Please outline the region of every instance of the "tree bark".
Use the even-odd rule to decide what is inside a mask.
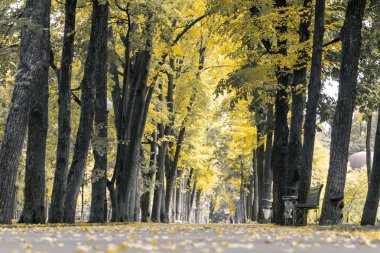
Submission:
[[[284,224],[284,205],[282,198],[286,193],[286,174],[288,163],[288,143],[289,129],[287,121],[287,115],[289,111],[287,87],[289,87],[290,79],[290,75],[286,68],[282,70],[279,66],[276,74],[279,87],[277,91],[275,103],[275,127],[272,159],[273,181],[273,222],[277,224]],[[278,39],[279,54],[287,55],[287,46],[286,48],[287,41],[283,39]],[[287,26],[287,22],[278,23],[276,29],[279,35],[286,33],[288,29]],[[274,5],[278,8],[282,8],[287,6],[286,0],[276,0]],[[280,14],[284,12],[284,10],[279,10]]]
[[[27,153],[25,173],[24,202],[24,206],[22,214],[19,220],[19,223],[24,223],[41,224],[46,222],[45,205],[45,169],[46,147],[46,143],[48,124],[48,98],[49,94],[48,85],[48,71],[45,71],[39,75],[41,79],[36,81],[33,85],[32,94],[32,99],[30,109],[28,128],[28,136]]]
[[[320,221],[321,225],[341,224],[342,220],[342,212],[344,205],[344,191],[347,167],[349,143],[356,90],[358,74],[358,66],[361,44],[361,31],[364,12],[366,4],[366,0],[349,0],[347,7],[345,21],[341,32],[342,48],[342,54],[340,76],[339,91],[337,105],[332,128],[331,140],[329,169],[327,183],[323,205]]]
[[[152,40],[154,23],[153,25],[150,17],[148,17],[147,31],[148,37],[143,48],[138,51],[134,57],[134,63],[130,64],[129,54],[130,48],[129,34],[131,29],[130,23],[127,37],[126,54],[126,60],[127,72],[125,75],[123,87],[122,104],[120,110],[120,140],[118,146],[117,159],[115,167],[116,175],[117,213],[117,221],[136,221],[137,211],[140,207],[139,201],[140,197],[139,188],[139,162],[141,143],[145,127],[150,100],[153,93],[153,87],[147,87],[152,55]],[[132,87],[128,95],[128,86]]]
[[[50,12],[51,0],[28,0],[25,7],[22,17],[45,29],[37,28],[30,28],[26,25],[21,28],[20,62],[18,68],[12,98],[12,105],[9,112],[0,151],[0,223],[10,223],[13,215],[13,208],[15,196],[15,187],[17,171],[20,160],[23,143],[29,118],[29,111],[34,89],[39,82],[43,84],[49,70],[50,50]]]
[[[292,97],[291,120],[290,128],[289,149],[289,160],[287,175],[287,195],[292,196],[298,196],[300,176],[300,172],[302,157],[302,138],[303,116],[305,104],[304,93],[305,95],[304,89],[306,85],[306,80],[308,56],[308,48],[304,47],[298,52],[298,62],[294,71],[294,80],[292,86]],[[310,37],[309,29],[311,21],[311,8],[312,0],[304,0],[299,31],[299,44],[301,45],[306,43]]]
[[[152,221],[155,222],[161,222],[161,205],[165,205],[163,194],[164,181],[165,173],[165,162],[166,154],[168,147],[168,142],[164,140],[159,148],[158,163],[157,171],[156,176],[156,181],[154,195],[153,203],[152,216]],[[163,133],[164,125],[160,123],[159,130],[161,134],[160,133],[160,138],[162,138],[164,134]]]
[[[196,193],[196,205],[195,218],[195,222],[196,224],[200,224],[201,218],[200,216],[201,212],[201,190],[197,190]]]
[[[272,206],[272,192],[273,174],[271,166],[272,151],[273,139],[273,106],[272,104],[268,104],[267,114],[266,129],[266,139],[264,173],[264,178],[263,195],[262,200],[261,207],[271,208]],[[259,222],[266,223],[270,221],[266,219],[265,218],[265,217]]]
[[[70,153],[71,121],[71,77],[72,71],[71,71],[74,53],[74,46],[76,15],[76,8],[77,0],[67,0],[65,4],[65,23],[63,40],[61,64],[59,72],[59,78],[58,82],[59,86],[59,95],[58,132],[58,136],[56,156],[56,168],[54,174],[54,180],[51,201],[51,206],[49,212],[49,223],[59,223],[63,221],[64,200],[66,193],[68,169]]]
[[[93,6],[91,18],[92,21],[89,48],[84,70],[84,75],[81,84],[81,109],[80,120],[75,144],[73,157],[68,176],[67,187],[67,194],[65,198],[64,211],[64,216],[63,221],[67,223],[74,223],[78,196],[84,177],[85,170],[90,142],[91,137],[93,130],[94,106],[94,96],[95,86],[94,81],[95,69],[97,58],[96,54],[97,50],[97,42],[99,34],[99,21],[104,14],[105,16],[104,5],[100,5],[97,0],[92,0]]]
[[[375,225],[377,216],[377,212],[379,204],[380,192],[380,123],[380,111],[379,109],[378,117],[378,121],[375,140],[374,152],[373,169],[370,178],[367,196],[361,220],[361,225]]]
[[[257,203],[254,204],[257,205],[257,220],[259,221],[263,219],[262,201],[263,201],[264,179],[264,164],[265,154],[264,143],[261,142],[263,142],[265,133],[264,132],[264,127],[263,123],[265,119],[263,120],[260,119],[258,122],[257,129],[257,142],[258,144],[256,152],[257,171],[256,175],[256,179],[255,183],[257,183],[257,187],[255,189],[257,188]]]
[[[312,63],[310,73],[310,79],[308,87],[308,100],[306,106],[306,111],[304,129],[304,137],[302,167],[301,165],[300,175],[299,198],[301,203],[305,203],[311,183],[312,166],[313,158],[316,129],[317,108],[319,100],[321,88],[322,55],[323,41],[325,29],[324,25],[325,11],[325,0],[316,1],[315,12],[315,18],[313,44]]]
[[[95,97],[95,118],[96,134],[94,143],[100,143],[97,145],[93,146],[93,150],[95,163],[92,173],[92,185],[91,202],[89,222],[96,223],[106,222],[106,218],[104,214],[107,204],[106,194],[107,172],[108,129],[107,93],[107,55],[108,27],[108,1],[105,4],[101,6],[101,14],[99,18],[99,30],[97,50],[97,61],[95,67],[95,79],[94,81],[96,90]]]
[[[372,113],[368,116],[367,120],[366,143],[366,164],[367,168],[368,186],[370,182],[370,180],[372,167],[372,163],[371,158],[372,158],[371,147],[371,143],[372,117]]]
[[[191,223],[192,217],[193,204],[194,204],[195,195],[197,187],[197,179],[195,176],[194,180],[193,187],[191,191],[191,194],[189,194],[189,198],[187,214],[187,222],[190,223]],[[190,180],[190,178],[188,179]],[[190,181],[188,182],[190,183]],[[190,187],[189,188],[190,190]]]
[[[143,174],[144,181],[147,181],[147,185],[148,189],[141,197],[141,202],[142,222],[147,222],[151,221],[151,196],[153,192],[154,194],[154,179],[156,172],[157,158],[157,154],[156,154],[158,146],[157,145],[157,131],[155,130],[153,134],[153,139],[151,142],[150,160],[149,171],[145,174]]]
[[[254,155],[254,163],[253,178],[254,184],[253,197],[252,216],[251,218],[253,222],[258,220],[259,206],[259,191],[258,174],[257,176],[258,168],[258,163],[257,150],[255,150]]]

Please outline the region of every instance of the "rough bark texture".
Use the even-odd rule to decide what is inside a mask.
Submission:
[[[308,49],[304,44],[309,40],[310,36],[309,28],[311,21],[311,6],[312,0],[304,0],[303,7],[303,12],[301,16],[301,20],[299,30],[299,44],[303,46],[298,52],[298,61],[294,71],[294,78],[292,86],[292,99],[291,118],[289,144],[289,162],[287,174],[287,195],[298,196],[300,176],[300,171],[302,159],[302,134],[303,116],[305,104],[304,98],[306,81],[308,54]]]
[[[254,182],[253,197],[252,216],[251,217],[252,221],[256,221],[258,220],[259,206],[259,202],[258,177],[257,173],[258,169],[257,162],[257,152],[255,152],[254,164],[253,179]]]
[[[371,174],[369,183],[368,192],[363,212],[361,221],[361,225],[375,225],[377,216],[377,212],[379,204],[380,192],[380,123],[380,111],[379,109],[378,117],[378,121],[376,133],[374,150],[373,169]]]
[[[165,140],[165,142],[162,142],[161,146],[159,148],[159,152],[157,165],[156,182],[153,201],[152,217],[152,221],[155,222],[161,222],[161,205],[165,205],[164,199],[163,196],[163,190],[165,174],[165,161],[166,153],[168,148],[168,144]],[[163,124],[160,124],[159,129],[159,130],[162,134],[160,134],[160,138],[164,137],[163,136],[163,127],[164,128]]]
[[[48,87],[48,71],[39,74],[41,79],[36,81],[33,85],[32,98],[30,109],[28,128],[28,136],[27,153],[25,173],[24,202],[24,206],[22,214],[19,221],[21,223],[32,223],[36,224],[45,223],[46,219],[45,206],[45,169],[46,147],[46,143],[48,123],[48,98],[49,94]]]
[[[342,221],[342,212],[344,205],[344,191],[347,167],[349,143],[352,123],[352,118],[356,93],[357,80],[358,76],[358,63],[360,54],[361,42],[361,31],[364,12],[366,4],[366,0],[349,0],[347,7],[345,21],[341,32],[342,48],[342,54],[340,74],[339,92],[336,110],[332,127],[329,169],[326,190],[323,205],[320,221],[320,225],[340,224]]]
[[[261,206],[263,208],[270,209],[272,206],[272,194],[273,178],[273,174],[271,166],[272,151],[273,139],[273,105],[269,104],[268,106],[267,115],[267,119],[266,126],[267,130],[266,135],[267,136],[266,140],[264,172],[264,177],[263,194]],[[265,217],[259,221],[263,223],[268,223],[270,219],[266,219]]]
[[[290,81],[290,75],[287,70],[278,68],[276,75],[279,86],[276,96],[275,105],[275,127],[272,159],[273,181],[273,222],[277,224],[284,224],[284,204],[281,198],[285,195],[286,189],[286,174],[288,162],[288,143],[289,129],[287,121],[287,115],[289,111],[287,88],[289,87]],[[286,40],[279,39],[278,42],[279,54],[287,55]],[[286,21],[278,24],[276,28],[280,36],[287,31]],[[286,0],[276,0],[275,5],[278,9],[287,6]],[[278,12],[283,13],[283,9]]]
[[[97,49],[97,43],[99,31],[99,21],[103,13],[101,12],[102,7],[97,0],[93,0],[92,18],[91,32],[90,37],[89,48],[84,70],[84,75],[81,84],[81,110],[79,126],[76,138],[72,163],[68,174],[67,189],[67,193],[64,204],[64,216],[63,221],[69,223],[74,223],[75,219],[77,200],[84,176],[91,136],[93,131],[94,105],[94,95],[95,87],[94,82],[95,68],[97,59],[96,55]]]
[[[16,77],[12,98],[12,106],[9,112],[6,125],[0,152],[0,223],[10,223],[13,215],[13,210],[15,195],[15,186],[17,171],[29,117],[29,108],[33,94],[32,93],[35,85],[40,82],[43,83],[47,75],[49,69],[50,51],[50,34],[49,30],[50,20],[50,12],[51,0],[29,0],[26,4],[22,17],[32,22],[40,27],[29,29],[28,25],[21,28],[20,61]],[[48,28],[43,30],[40,28]]]
[[[106,218],[104,214],[107,204],[106,195],[107,169],[108,129],[107,92],[107,48],[108,26],[108,3],[100,6],[101,10],[101,14],[99,18],[99,30],[97,50],[97,56],[99,60],[97,60],[95,68],[95,79],[94,81],[96,90],[95,101],[95,125],[97,134],[94,138],[93,145],[93,150],[95,162],[93,171],[92,172],[92,189],[90,215],[89,222],[98,223],[106,222]]]
[[[28,127],[28,136],[27,153],[25,173],[24,202],[24,206],[22,214],[19,221],[21,223],[32,223],[36,224],[45,223],[46,219],[45,206],[45,169],[46,147],[46,143],[48,124],[48,98],[49,94],[48,83],[48,71],[39,72],[39,79],[34,80],[32,84],[33,87],[31,92],[32,98],[30,108]],[[49,17],[46,22],[43,27],[49,27]],[[45,40],[45,43],[49,44],[49,40]],[[50,47],[47,45],[46,50]]]
[[[323,40],[325,28],[324,26],[325,10],[325,0],[316,1],[315,14],[315,18],[313,42],[312,64],[310,74],[310,81],[308,87],[308,100],[306,106],[306,111],[304,129],[304,137],[302,167],[301,165],[300,176],[299,197],[301,203],[305,203],[311,183],[312,166],[313,158],[316,128],[317,108],[320,94],[321,86],[322,55]]]
[[[59,88],[59,98],[58,102],[59,106],[58,121],[58,138],[56,156],[56,168],[54,174],[54,180],[51,201],[51,206],[49,212],[49,223],[59,223],[63,221],[64,199],[66,193],[68,169],[70,152],[71,122],[70,118],[71,116],[71,77],[72,73],[71,69],[73,60],[74,50],[75,25],[76,9],[77,0],[67,0],[65,4],[65,22],[63,42],[61,63],[61,67],[59,71],[59,78],[58,82]]]
[[[116,188],[117,202],[116,221],[136,221],[138,211],[140,207],[139,184],[139,163],[141,143],[147,117],[148,108],[154,87],[148,87],[147,85],[152,55],[152,30],[154,26],[149,18],[147,26],[147,33],[149,35],[143,48],[136,53],[133,58],[134,61],[132,65],[129,58],[130,48],[129,34],[132,26],[129,24],[126,47],[126,64],[127,68],[125,74],[123,86],[122,104],[120,110],[120,135],[115,169],[116,173]],[[130,91],[127,87],[131,87]]]
[[[371,137],[372,119],[372,115],[373,114],[369,115],[367,119],[366,144],[366,165],[367,169],[368,185],[369,185],[371,174],[372,167],[372,163],[371,158],[372,158],[371,147]]]
[[[151,197],[153,192],[154,194],[154,179],[156,172],[157,158],[157,154],[156,154],[158,146],[157,145],[157,131],[154,131],[153,135],[153,139],[151,142],[150,159],[149,170],[145,173],[143,175],[143,179],[145,183],[146,181],[146,186],[148,189],[143,194],[141,197],[141,218],[142,222],[147,222],[151,221]]]
[[[197,190],[196,193],[196,202],[195,219],[195,223],[197,224],[201,223],[201,216],[200,218],[201,212],[201,194],[202,194],[201,190]]]
[[[257,147],[256,154],[257,160],[256,158],[257,165],[256,169],[257,167],[256,179],[255,183],[257,183],[257,187],[254,188],[257,189],[257,220],[262,220],[263,218],[262,203],[263,198],[264,178],[264,170],[265,150],[265,146],[263,142],[265,133],[264,132],[264,120],[260,120],[258,123],[257,130],[257,142],[259,146]]]

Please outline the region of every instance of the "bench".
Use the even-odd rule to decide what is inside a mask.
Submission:
[[[293,225],[307,225],[307,215],[309,210],[314,210],[315,212],[315,219],[316,225],[318,222],[318,212],[320,199],[320,195],[323,187],[323,184],[310,188],[309,193],[308,192],[306,203],[302,204],[295,204],[293,208]]]

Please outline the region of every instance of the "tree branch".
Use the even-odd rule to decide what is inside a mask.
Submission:
[[[327,42],[327,43],[322,46],[325,47],[326,47],[339,42],[342,40],[340,39],[342,38],[338,37],[332,40],[333,41]]]

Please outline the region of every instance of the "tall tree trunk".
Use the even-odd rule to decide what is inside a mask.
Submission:
[[[95,101],[95,118],[96,136],[94,137],[93,148],[94,157],[95,161],[94,168],[92,172],[92,185],[91,202],[89,222],[98,223],[106,222],[104,213],[106,206],[106,203],[107,163],[108,135],[107,133],[108,129],[107,93],[107,59],[108,23],[108,1],[101,8],[102,15],[100,16],[99,23],[99,29],[97,55],[98,59],[102,59],[102,62],[98,60],[95,67],[95,86],[96,90]]]
[[[76,10],[77,0],[67,0],[65,4],[65,23],[63,39],[61,66],[59,73],[59,93],[58,134],[58,138],[56,156],[56,168],[54,174],[54,180],[51,201],[51,206],[49,212],[49,223],[59,223],[63,221],[64,200],[66,193],[68,169],[70,153],[71,121],[71,76],[72,74],[71,69],[73,60],[74,52],[75,25],[76,19]]]
[[[143,175],[144,181],[146,181],[147,182],[146,187],[148,188],[141,197],[141,202],[142,222],[147,222],[151,221],[151,203],[150,205],[152,193],[154,193],[154,179],[156,172],[157,158],[157,154],[156,154],[158,146],[157,145],[157,130],[155,130],[153,134],[153,139],[151,142],[150,158],[149,171],[145,174]]]
[[[325,0],[321,0],[316,2],[315,11],[315,18],[313,42],[312,64],[310,74],[310,79],[308,87],[308,100],[306,106],[306,111],[304,129],[304,137],[302,167],[301,165],[300,175],[299,198],[301,203],[305,203],[311,183],[312,167],[316,129],[317,108],[320,95],[321,87],[322,56],[323,41],[325,29],[324,25],[325,11]]]
[[[249,176],[249,183],[248,185],[249,189],[247,199],[247,218],[252,221],[253,219],[253,209],[254,191],[254,180],[255,182],[254,174],[254,170],[252,167],[252,169]]]
[[[195,223],[197,224],[201,223],[201,216],[200,218],[201,210],[201,190],[197,190],[196,193],[196,204],[195,219]]]
[[[188,208],[187,213],[187,221],[189,224],[192,220],[192,215],[193,207],[195,196],[196,191],[197,187],[197,177],[195,177],[194,180],[193,187],[190,195],[189,196]]]
[[[63,221],[67,223],[74,223],[78,196],[84,177],[84,175],[87,159],[91,136],[93,131],[94,105],[94,96],[95,90],[94,79],[96,62],[98,60],[96,55],[97,49],[97,44],[99,33],[99,21],[103,15],[107,14],[104,10],[104,5],[100,5],[97,0],[93,0],[92,19],[91,32],[90,37],[89,48],[84,70],[84,75],[81,84],[81,110],[79,126],[76,138],[72,163],[69,171],[67,185],[67,194],[65,198],[64,211],[64,216]]]
[[[164,140],[159,148],[158,163],[156,178],[156,184],[154,194],[153,204],[152,215],[152,221],[155,222],[161,222],[161,205],[165,205],[163,194],[164,181],[165,173],[165,162],[166,154],[168,147],[168,142]],[[159,128],[161,133],[160,138],[164,137],[163,136],[163,131],[164,125],[160,124]]]
[[[176,188],[176,199],[175,206],[176,204],[175,211],[175,218],[174,222],[178,222],[181,221],[182,208],[181,204],[183,199],[182,187],[183,181],[181,180],[180,184]]]
[[[292,196],[298,196],[300,176],[300,171],[302,159],[302,134],[303,116],[305,104],[304,95],[305,94],[304,89],[306,85],[307,63],[309,58],[308,55],[308,49],[304,44],[309,40],[310,36],[309,28],[311,21],[311,8],[312,0],[304,0],[299,31],[299,43],[302,47],[298,54],[298,62],[294,71],[294,80],[292,86],[292,97],[291,120],[289,144],[289,162],[287,174],[287,195]]]
[[[30,109],[28,128],[28,136],[27,153],[25,173],[24,202],[24,206],[22,214],[19,221],[21,223],[29,223],[40,224],[46,222],[45,207],[45,169],[46,147],[46,143],[48,124],[48,98],[49,94],[48,85],[48,71],[45,71],[39,75],[41,79],[36,81],[33,85],[32,94],[32,99]]]
[[[122,101],[120,85],[119,73],[117,65],[113,62],[110,63],[109,72],[112,77],[114,83],[111,94],[112,94],[112,99],[114,115],[114,122],[116,130],[117,140],[121,140],[120,122],[121,114],[120,116],[121,106],[121,101]],[[112,176],[111,180],[107,180],[107,188],[110,194],[111,208],[112,212],[110,221],[115,222],[117,218],[117,199],[115,186],[116,176],[116,170],[117,166],[115,165]],[[112,28],[112,26],[110,26],[109,30],[111,38],[110,39],[114,52],[115,50],[115,40]]]
[[[33,85],[28,126],[28,136],[27,153],[25,173],[24,202],[24,206],[22,214],[19,221],[21,223],[46,223],[45,202],[45,169],[46,147],[48,123],[48,100],[49,96],[48,81],[48,71],[45,71],[40,74],[40,79],[35,81]]]
[[[367,120],[367,124],[366,139],[366,164],[367,168],[368,186],[370,182],[370,181],[372,166],[372,160],[371,143],[372,117],[372,113],[368,116]]]
[[[276,74],[278,83],[280,86],[277,91],[275,103],[275,127],[272,159],[273,181],[273,221],[277,224],[284,224],[284,204],[282,198],[286,193],[286,174],[288,163],[288,143],[289,129],[287,119],[287,115],[289,111],[287,87],[289,87],[290,79],[290,75],[286,69],[281,69],[279,66]],[[283,39],[278,39],[279,54],[286,56],[287,54],[287,46],[286,48],[287,41]],[[283,21],[277,25],[276,29],[280,36],[288,31],[287,22]],[[282,8],[287,6],[286,0],[276,0],[274,5],[278,8]],[[284,10],[280,9],[279,14],[284,13]]]
[[[134,57],[134,63],[130,64],[129,54],[130,50],[129,34],[131,27],[129,22],[126,51],[126,66],[128,66],[126,75],[124,79],[122,101],[120,115],[120,141],[118,146],[117,159],[115,168],[116,172],[117,202],[117,221],[136,221],[137,211],[140,207],[139,201],[140,197],[139,188],[139,161],[141,145],[141,141],[144,132],[150,100],[152,96],[154,87],[147,87],[152,55],[152,40],[154,24],[152,24],[151,17],[148,17],[147,32],[148,36],[145,43],[144,47],[138,51]],[[127,95],[128,85],[132,88]]]
[[[377,212],[379,204],[380,192],[380,108],[379,110],[378,117],[378,121],[375,140],[374,152],[373,169],[370,178],[367,196],[361,220],[361,225],[375,225],[377,216]]]
[[[15,196],[15,187],[17,171],[20,160],[23,143],[29,118],[29,109],[33,94],[34,87],[40,82],[42,83],[49,70],[50,50],[50,12],[51,0],[27,0],[25,8],[22,17],[32,22],[36,25],[43,28],[31,28],[26,25],[22,27],[21,32],[20,59],[12,97],[12,105],[9,112],[0,151],[0,223],[10,223],[13,215],[13,208]]]
[[[264,218],[263,216],[262,203],[263,199],[264,179],[264,165],[265,153],[264,144],[263,142],[265,133],[264,132],[264,127],[263,122],[265,121],[260,120],[259,122],[258,120],[257,133],[257,142],[258,144],[256,152],[257,171],[256,176],[257,180],[257,220],[260,221]]]
[[[253,197],[252,216],[252,221],[256,221],[258,220],[259,206],[259,191],[258,174],[257,176],[258,169],[258,165],[257,150],[255,150],[254,157],[254,165],[253,178],[254,184]]]
[[[323,205],[320,221],[320,225],[339,224],[342,222],[342,212],[344,205],[344,191],[347,167],[349,143],[352,123],[352,118],[356,93],[357,80],[358,76],[358,66],[361,44],[361,31],[364,12],[366,4],[366,0],[349,0],[347,7],[345,21],[341,32],[342,50],[342,54],[340,75],[339,92],[336,110],[332,128],[330,154],[330,162],[327,183]]]
[[[266,131],[266,140],[265,157],[264,178],[263,195],[262,200],[261,207],[264,208],[270,209],[272,206],[272,189],[273,175],[271,165],[272,152],[273,134],[273,106],[272,104],[268,104],[267,114]],[[270,221],[266,219],[265,220],[265,216],[260,222],[266,223]]]

